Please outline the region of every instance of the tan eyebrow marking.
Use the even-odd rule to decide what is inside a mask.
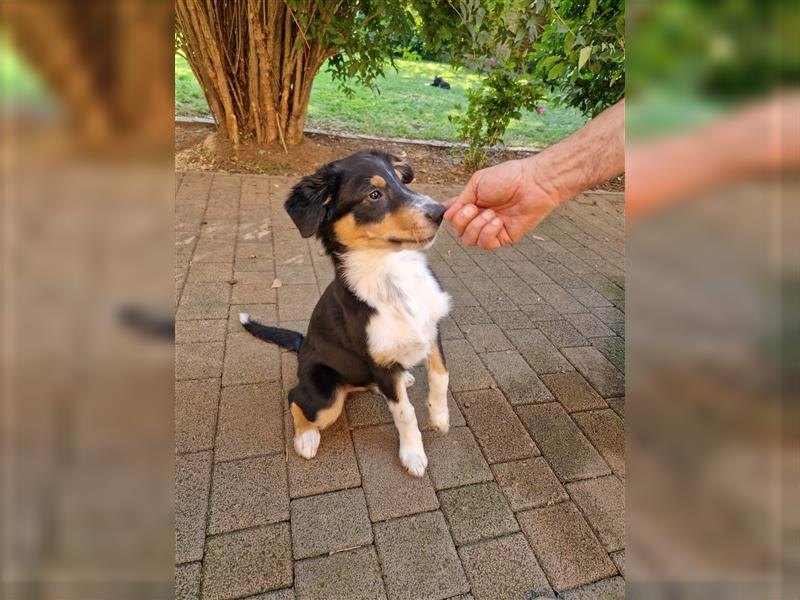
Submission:
[[[380,188],[384,188],[386,187],[386,183],[383,177],[382,177],[378,175],[374,175],[370,180],[370,183],[375,186]]]

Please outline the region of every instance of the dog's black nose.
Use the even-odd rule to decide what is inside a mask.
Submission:
[[[438,203],[432,203],[424,209],[425,215],[432,221],[437,224],[437,225],[441,223],[445,212],[446,212],[446,208],[442,205]]]

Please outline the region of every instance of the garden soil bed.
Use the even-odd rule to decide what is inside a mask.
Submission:
[[[411,164],[415,172],[415,180],[421,183],[450,184],[465,183],[473,172],[461,163],[461,149],[397,142],[387,142],[315,133],[307,133],[303,142],[290,148],[287,154],[280,145],[261,146],[245,143],[241,144],[238,158],[234,156],[230,143],[216,134],[213,126],[194,123],[175,123],[175,133],[176,171],[213,171],[236,173],[300,176],[313,172],[319,165],[342,157],[362,149],[379,147],[402,157]],[[530,156],[533,152],[505,148],[491,151],[490,160],[493,165],[506,160]],[[624,191],[624,178],[620,176],[598,187],[605,190]]]

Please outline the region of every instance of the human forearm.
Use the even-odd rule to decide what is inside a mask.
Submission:
[[[625,161],[624,99],[599,115],[573,134],[536,155],[522,161],[532,189],[541,189],[556,202],[560,203],[617,175],[623,173]]]

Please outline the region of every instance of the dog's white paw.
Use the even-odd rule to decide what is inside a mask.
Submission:
[[[408,388],[414,385],[415,381],[415,379],[414,375],[407,371],[403,371],[403,378],[405,387]]]
[[[308,459],[314,458],[318,450],[321,437],[318,429],[314,428],[310,428],[301,434],[294,437],[294,447],[297,454],[302,457]]]
[[[430,411],[429,418],[430,425],[436,430],[444,434],[448,433],[450,427],[449,420],[449,412],[445,406],[445,410],[438,412]]]
[[[428,464],[428,460],[423,448],[419,447],[420,448],[401,448],[399,455],[401,462],[411,475],[418,477],[422,477]]]

